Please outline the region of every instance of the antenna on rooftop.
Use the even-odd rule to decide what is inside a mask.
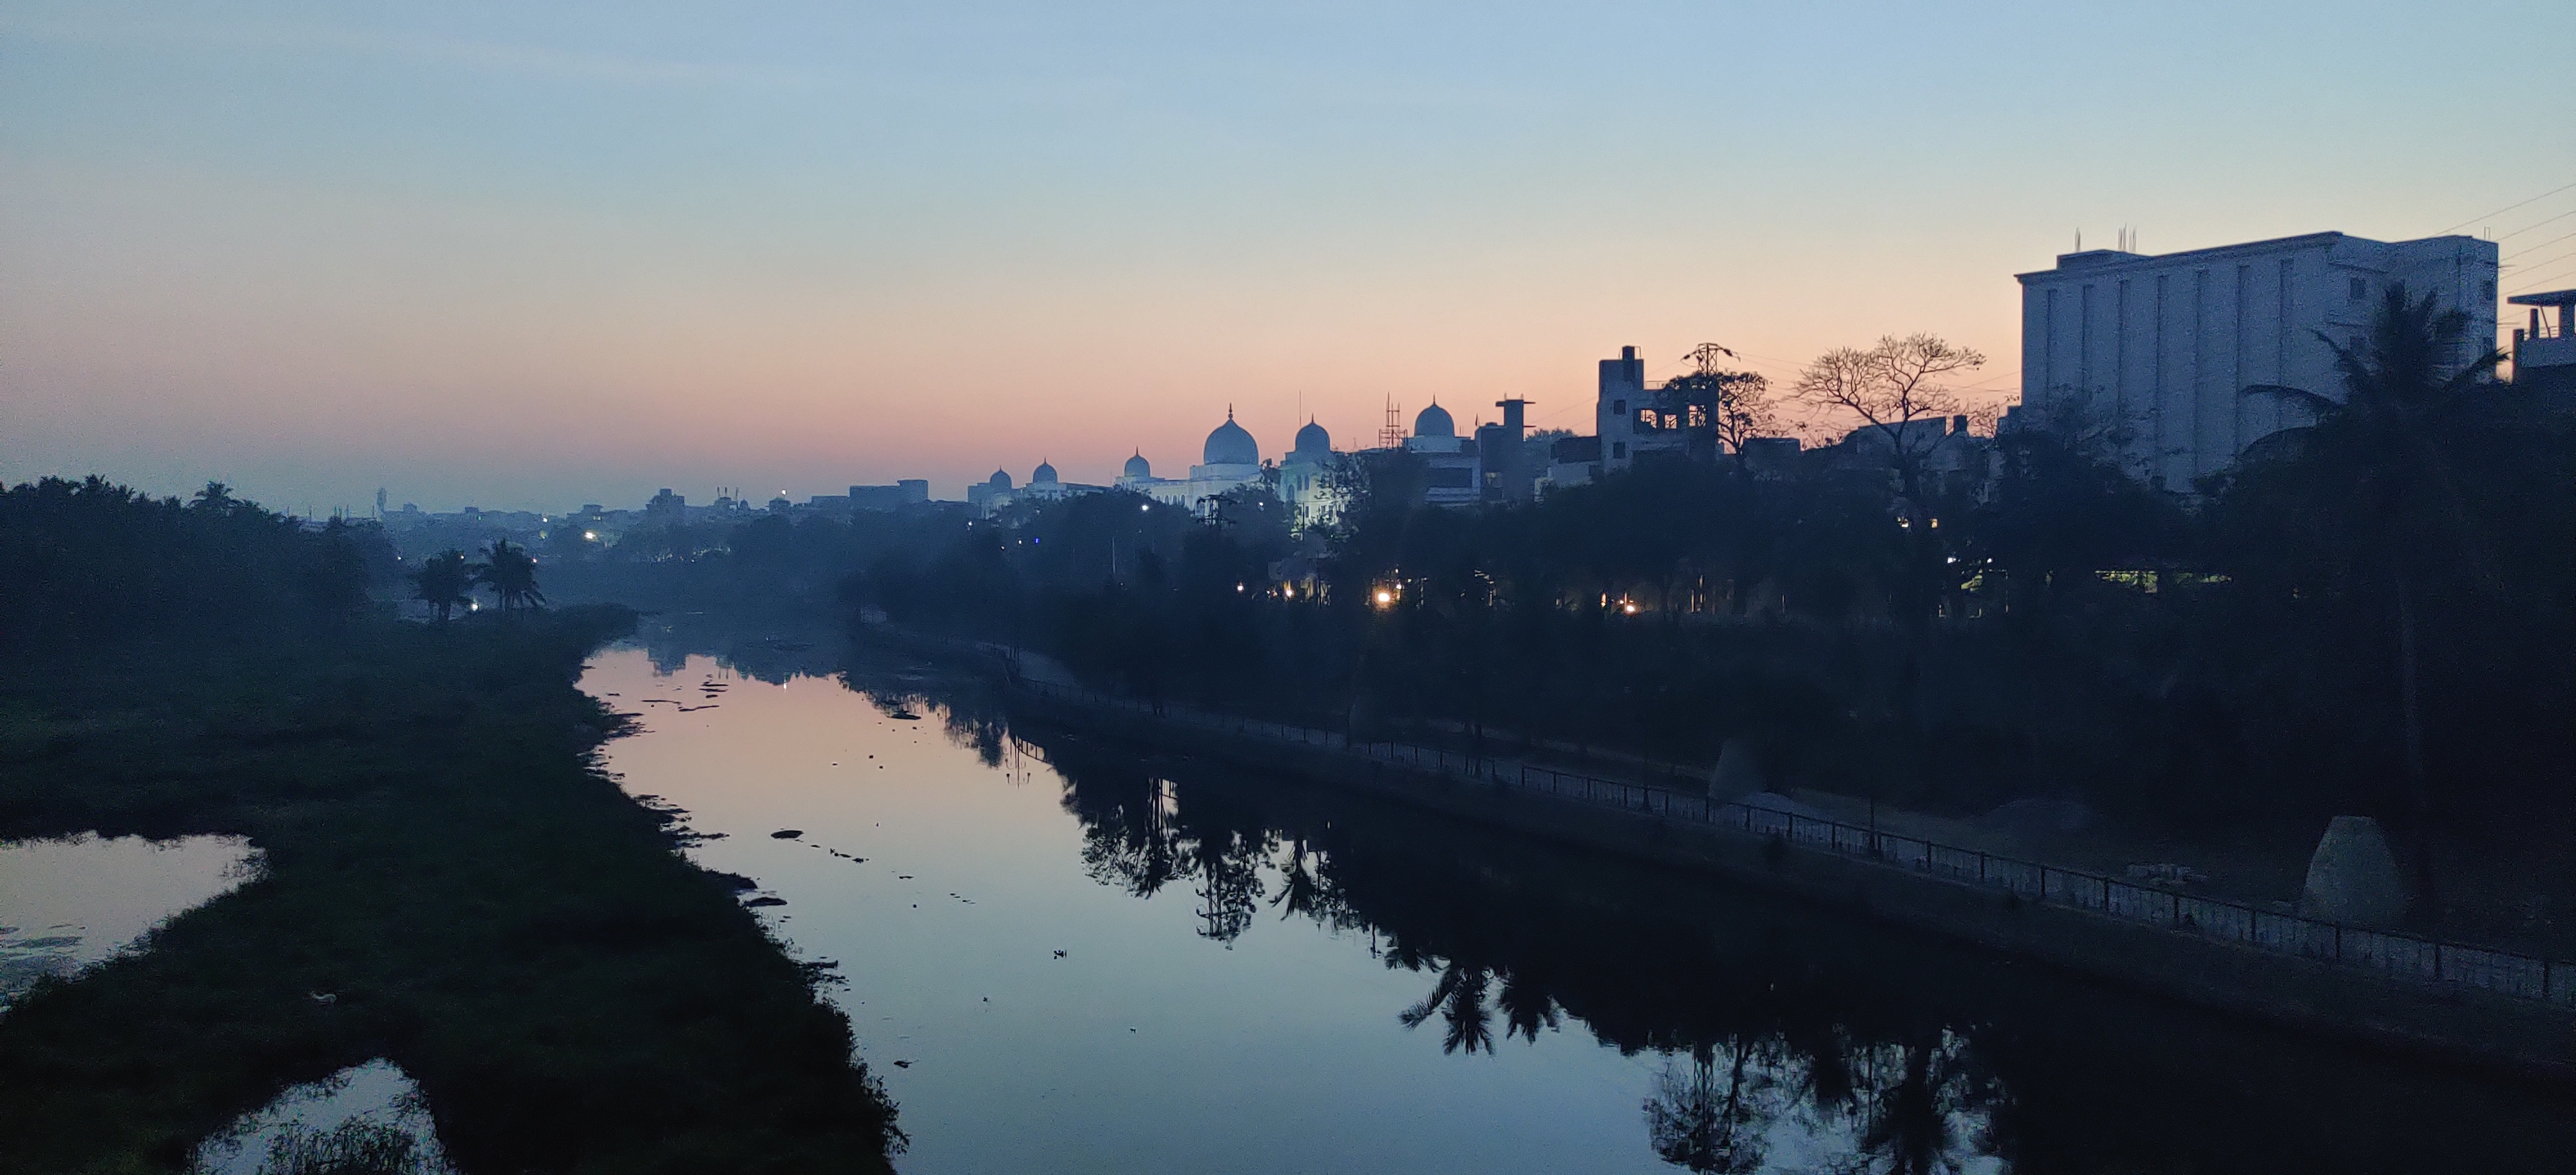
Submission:
[[[1390,396],[1386,401],[1385,418],[1379,437],[1379,448],[1394,449],[1402,448],[1405,440],[1400,407]]]

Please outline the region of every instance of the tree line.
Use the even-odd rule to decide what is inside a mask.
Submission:
[[[1458,512],[1422,507],[1410,459],[1399,453],[1353,457],[1334,477],[1344,496],[1334,526],[1292,535],[1276,505],[1248,494],[1207,520],[1115,492],[1055,503],[998,521],[935,516],[868,550],[845,587],[850,606],[1046,651],[1099,685],[1349,728],[1587,744],[1705,765],[1730,738],[1747,739],[1774,768],[1828,787],[1961,812],[2041,793],[2184,824],[2360,811],[2410,827],[2576,817],[2563,778],[2576,738],[2576,450],[2567,415],[2493,378],[2494,357],[2446,367],[2468,344],[2466,317],[2392,291],[2361,344],[2336,344],[2342,388],[2247,390],[2303,403],[2316,423],[2270,440],[2188,494],[2125,473],[2120,422],[2073,411],[1977,443],[1964,457],[1912,447],[1937,431],[1904,427],[1949,404],[1940,378],[1973,359],[1933,338],[1897,339],[1811,367],[1797,394],[1845,398],[1880,413],[1853,440],[1772,462],[1747,461],[1719,430],[1761,409],[1758,385],[1708,365],[1666,387],[1677,422],[1709,434],[1690,451],[1525,504]]]

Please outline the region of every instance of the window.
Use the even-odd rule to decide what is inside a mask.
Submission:
[[[2349,300],[2357,302],[2366,299],[2368,295],[2368,284],[2365,278],[2352,276],[2349,280]]]
[[[2496,283],[2492,278],[2482,282],[2482,298],[2491,303],[2493,302],[2496,296]]]
[[[1626,452],[1626,446],[1624,442],[1614,442],[1612,446],[1612,455],[1614,459],[1625,459],[1627,455]]]
[[[1627,414],[1627,409],[1625,399],[1614,400],[1613,407],[1613,414],[1623,416]]]
[[[1653,409],[1644,409],[1639,412],[1637,420],[1637,431],[1652,431],[1660,427],[1658,414]]]

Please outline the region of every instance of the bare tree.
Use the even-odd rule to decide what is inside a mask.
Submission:
[[[1844,348],[1825,353],[1802,371],[1793,389],[1793,397],[1814,408],[1859,417],[1867,442],[1881,445],[1911,511],[1919,508],[1925,464],[1947,433],[1939,422],[1963,411],[1963,398],[1947,384],[1950,376],[1982,367],[1986,358],[1974,349],[1956,346],[1933,335],[1920,333],[1904,337],[1885,336],[1867,350]],[[1917,422],[1935,422],[1930,428]]]

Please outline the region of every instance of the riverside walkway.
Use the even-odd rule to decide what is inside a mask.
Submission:
[[[1472,783],[1532,796],[1759,838],[1911,875],[2010,894],[2017,899],[2162,931],[2325,964],[2404,983],[2477,990],[2521,1001],[2576,1008],[2576,963],[2332,922],[2069,868],[1850,824],[1765,803],[1721,802],[1699,794],[1536,765],[1505,757],[1479,756],[1395,741],[1352,741],[1341,733],[1111,695],[1069,683],[1013,674],[1010,687],[1058,701],[1205,732],[1306,749],[1392,767],[1424,779]]]

